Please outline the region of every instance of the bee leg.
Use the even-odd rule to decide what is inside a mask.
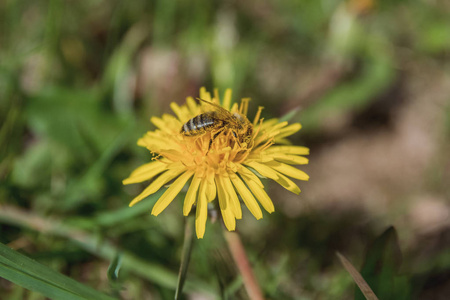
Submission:
[[[225,128],[223,128],[219,129],[216,133],[215,132],[212,136],[210,140],[207,153],[208,153],[214,140],[224,129]]]
[[[211,147],[213,140],[213,138],[212,138],[209,143],[208,149],[206,153],[208,153]]]
[[[240,148],[241,146],[241,144],[236,133],[233,131],[232,130],[233,137],[234,135],[235,140],[239,146]]]

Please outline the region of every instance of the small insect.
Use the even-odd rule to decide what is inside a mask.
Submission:
[[[216,109],[215,110],[206,112],[196,116],[185,123],[182,127],[180,133],[186,136],[197,136],[215,130],[217,130],[211,140],[211,142],[220,133],[225,129],[229,129],[237,140],[239,144],[246,143],[249,145],[251,141],[253,133],[253,126],[245,116],[238,112],[232,113],[216,104],[199,98],[196,99],[212,106]]]

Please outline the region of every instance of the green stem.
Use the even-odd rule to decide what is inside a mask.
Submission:
[[[176,291],[175,296],[175,300],[180,299],[185,281],[190,259],[193,246],[194,242],[194,217],[188,216],[185,221],[185,231],[182,255],[180,266]]]

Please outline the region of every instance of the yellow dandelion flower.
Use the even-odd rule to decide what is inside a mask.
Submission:
[[[138,167],[123,183],[129,184],[152,180],[149,186],[140,194],[131,201],[130,206],[155,193],[165,185],[173,181],[154,206],[151,213],[157,217],[181,191],[184,186],[190,181],[184,201],[183,213],[186,217],[196,205],[196,232],[198,238],[203,238],[208,214],[208,204],[216,199],[226,228],[231,231],[235,230],[236,220],[242,218],[240,198],[257,220],[262,218],[261,206],[269,213],[274,212],[274,205],[265,190],[260,178],[272,179],[291,192],[299,194],[301,189],[289,177],[301,180],[308,180],[309,176],[304,172],[290,165],[300,165],[309,163],[303,155],[309,155],[309,148],[290,145],[286,138],[301,129],[301,125],[297,123],[289,125],[276,119],[264,121],[260,119],[262,107],[259,108],[252,123],[246,118],[249,98],[242,99],[240,105],[231,103],[231,90],[227,90],[221,105],[216,89],[213,96],[203,88],[200,91],[200,102],[188,96],[186,105],[181,106],[171,102],[171,107],[176,116],[165,114],[160,118],[154,117],[150,120],[158,129],[146,133],[138,142],[139,146],[146,147],[154,156],[151,162]]]

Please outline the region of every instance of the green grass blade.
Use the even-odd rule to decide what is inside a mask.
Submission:
[[[342,264],[352,277],[354,281],[358,286],[361,291],[364,295],[367,300],[378,300],[377,296],[374,293],[370,287],[361,275],[353,265],[342,255],[338,252],[337,255],[340,260]]]
[[[14,283],[36,292],[42,293],[43,295],[52,299],[88,299],[109,300],[113,298],[95,290],[57,272],[11,249],[5,245],[0,243],[0,276]]]
[[[108,268],[107,273],[108,279],[111,281],[117,281],[119,277],[119,273],[122,265],[122,258],[120,254],[117,254],[111,262]]]
[[[302,107],[298,106],[292,109],[284,115],[279,119],[279,122],[283,122],[286,121],[290,122],[291,120],[296,118],[299,113],[300,115],[301,109],[301,108]]]
[[[126,269],[151,281],[162,286],[172,289],[176,289],[177,276],[170,270],[164,266],[157,263],[146,261],[127,251],[122,251],[112,243],[106,240],[99,243],[98,237],[87,231],[80,230],[62,223],[56,219],[48,218],[43,218],[37,215],[31,214],[12,206],[0,205],[0,223],[4,223],[31,229],[47,234],[67,238],[78,245],[85,250],[97,256],[110,261],[114,259],[117,255],[121,255],[121,269]],[[202,281],[192,278],[186,282],[186,290],[195,290],[204,292],[208,294],[214,294],[210,287]]]
[[[376,294],[382,299],[389,299],[402,300],[411,299],[411,285],[406,274],[401,274],[402,255],[397,235],[395,228],[391,226],[387,229],[371,243],[367,250],[365,260],[360,273],[370,285]],[[363,299],[362,295],[357,290],[355,293],[355,299]]]

